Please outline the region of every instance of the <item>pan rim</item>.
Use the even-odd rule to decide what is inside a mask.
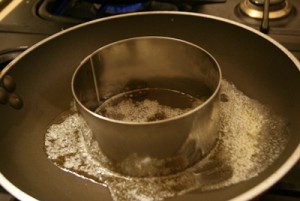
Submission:
[[[258,35],[271,43],[281,50],[295,65],[300,73],[300,61],[288,50],[281,44],[274,39],[269,36],[262,33],[255,29],[241,23],[230,20],[220,17],[204,14],[186,12],[168,11],[151,11],[147,12],[135,13],[124,14],[103,18],[96,20],[77,25],[52,35],[35,44],[26,50],[22,53],[2,70],[0,74],[0,79],[12,68],[13,68],[15,64],[25,56],[38,47],[51,40],[59,36],[72,31],[81,27],[87,26],[102,21],[108,21],[117,18],[129,17],[133,16],[146,15],[166,15],[170,14],[178,16],[187,15],[196,17],[200,17],[219,21],[236,26],[249,31]],[[274,173],[269,176],[262,182],[250,189],[230,200],[248,200],[262,193],[282,178],[297,162],[300,158],[300,142],[292,153],[286,160]],[[4,188],[10,193],[18,199],[23,200],[36,200],[35,198],[28,194],[24,192],[12,183],[0,172],[0,185]]]
[[[37,201],[37,199],[30,195],[24,192],[20,189],[17,187],[12,183],[0,172],[0,183],[2,187],[6,190],[12,195],[15,197],[20,200],[33,201]]]
[[[31,52],[33,50],[47,42],[59,36],[85,26],[98,23],[98,22],[107,21],[120,18],[127,17],[143,15],[159,15],[163,14],[166,15],[170,14],[180,16],[192,16],[206,18],[215,20],[227,23],[247,30],[256,34],[270,42],[276,46],[290,58],[293,62],[300,72],[300,61],[285,47],[277,41],[269,36],[253,28],[241,23],[221,17],[206,14],[198,13],[194,13],[182,11],[178,12],[179,11],[145,11],[143,12],[130,13],[124,14],[120,14],[115,16],[111,16],[90,21],[70,27],[66,29],[56,33],[38,42],[30,47],[19,55],[2,70],[0,74],[0,79],[5,75],[7,71],[24,56]]]

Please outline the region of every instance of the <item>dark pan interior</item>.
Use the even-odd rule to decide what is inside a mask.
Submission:
[[[85,57],[103,45],[122,39],[133,37],[154,35],[174,37],[192,42],[202,47],[212,54],[219,63],[223,72],[223,77],[231,81],[246,94],[271,107],[276,113],[289,119],[291,127],[292,136],[286,149],[282,155],[275,163],[259,176],[248,181],[214,192],[201,193],[197,192],[175,198],[173,200],[227,200],[253,188],[266,179],[271,177],[290,157],[299,148],[300,134],[300,75],[299,70],[293,60],[279,48],[271,42],[256,33],[227,22],[204,16],[173,13],[145,13],[113,18],[92,22],[73,28],[48,39],[28,51],[14,63],[7,73],[15,78],[17,85],[17,92],[24,98],[24,108],[18,111],[6,106],[0,106],[0,171],[7,179],[24,192],[40,200],[111,200],[108,190],[100,185],[81,179],[61,170],[52,164],[47,158],[43,148],[45,132],[51,121],[59,114],[68,109],[72,100],[71,87],[71,77],[74,70]]]

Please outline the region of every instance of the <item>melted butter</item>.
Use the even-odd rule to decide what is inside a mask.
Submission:
[[[130,91],[123,93],[117,95],[110,98],[103,103],[97,108],[95,112],[101,115],[115,120],[119,120],[127,122],[149,122],[162,120],[178,116],[187,112],[195,108],[203,103],[207,98],[209,89],[207,88],[206,93],[203,93],[202,99],[193,97],[187,94],[182,93],[178,91],[170,90],[166,89],[150,88],[145,88],[147,89],[142,89]]]
[[[162,200],[171,197],[187,193],[196,189],[203,191],[214,190],[226,187],[257,176],[275,161],[283,150],[288,140],[289,134],[286,120],[276,115],[267,107],[255,100],[251,99],[244,94],[227,81],[223,80],[222,82],[220,110],[221,121],[220,130],[220,137],[215,147],[205,158],[201,160],[195,165],[181,172],[167,176],[159,177],[146,177],[142,178],[125,176],[117,172],[108,159],[103,154],[98,144],[93,138],[93,134],[83,119],[79,116],[74,108],[60,116],[57,119],[49,128],[45,136],[45,150],[49,159],[59,167],[64,170],[72,173],[83,178],[88,179],[107,186],[110,190],[113,200],[117,201],[148,200]]]

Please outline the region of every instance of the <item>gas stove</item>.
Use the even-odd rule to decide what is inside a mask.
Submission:
[[[300,60],[300,0],[158,0],[154,1],[150,0],[0,0],[0,70],[24,50],[45,38],[51,35],[78,24],[88,21],[109,16],[132,12],[155,11],[166,11],[191,12],[200,13],[217,16],[245,24],[268,35],[283,45],[289,50]],[[300,200],[300,162],[284,177],[267,192],[256,199],[264,201],[273,200],[281,200],[292,201]],[[3,189],[0,186],[0,200],[16,200]]]

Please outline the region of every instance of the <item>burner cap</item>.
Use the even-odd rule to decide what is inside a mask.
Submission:
[[[262,19],[263,18],[263,14],[264,0],[243,0],[239,5],[240,8],[243,13],[252,18],[258,19]],[[270,0],[269,15],[269,19],[276,19],[281,18],[287,16],[291,13],[292,9],[292,5],[290,4],[288,0]]]

